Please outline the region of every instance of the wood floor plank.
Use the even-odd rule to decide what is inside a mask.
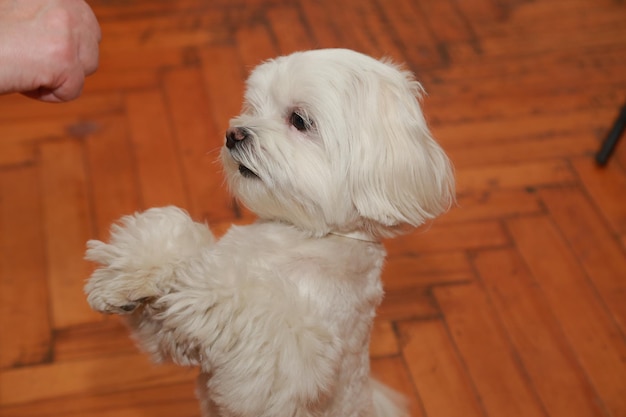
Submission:
[[[47,365],[13,369],[0,374],[0,405],[15,405],[52,399],[56,397],[70,397],[87,393],[96,393],[100,394],[134,389],[142,387],[152,387],[190,381],[194,379],[197,371],[172,365],[157,365],[151,364],[146,356],[139,353],[122,355],[76,361],[60,362]]]
[[[116,355],[137,353],[138,349],[131,338],[129,330],[121,321],[118,317],[105,317],[105,319],[99,322],[76,326],[57,330],[54,335],[54,360],[58,362],[63,362],[88,359],[103,358]]]
[[[4,141],[10,142],[32,142],[35,140],[49,139],[62,137],[67,135],[67,132],[71,130],[72,126],[80,122],[79,117],[72,115],[66,116],[56,116],[48,118],[39,118],[35,120],[26,119],[22,120],[3,122],[0,126],[0,131]],[[4,149],[5,143],[2,144]]]
[[[415,321],[403,323],[399,327],[404,340],[403,347],[403,354],[414,384],[422,401],[427,417],[467,417],[484,415],[471,382],[442,322],[438,321]]]
[[[435,297],[441,308],[454,343],[457,347],[472,379],[482,403],[488,415],[498,416],[502,415],[526,417],[535,416],[547,416],[532,387],[525,378],[524,372],[517,363],[517,355],[508,342],[507,335],[502,331],[496,315],[482,289],[476,285],[462,285],[464,286],[439,287],[434,290]]]
[[[473,29],[480,33],[482,31],[487,27],[491,27],[493,22],[502,20],[505,12],[503,4],[500,2],[495,2],[487,0],[467,0],[462,2],[457,3],[457,6],[464,17],[471,25]]]
[[[199,46],[222,41],[226,38],[228,31],[224,11],[217,9],[206,9],[189,12],[155,15],[140,15],[122,21],[116,20],[106,20],[101,23],[101,31],[106,34],[106,48],[116,49],[121,51],[187,48],[194,46]]]
[[[542,210],[539,199],[532,190],[506,189],[504,190],[479,190],[457,195],[457,204],[447,213],[436,221],[440,223],[447,223],[464,222],[513,217],[522,215],[539,214]]]
[[[255,66],[264,61],[275,57],[278,53],[278,48],[271,35],[268,21],[259,19],[248,25],[238,27],[236,35],[238,50],[244,67],[247,71],[251,71]]]
[[[393,254],[388,257],[383,268],[382,278],[385,290],[400,290],[413,287],[445,284],[462,282],[472,280],[474,276],[472,268],[465,253],[460,251],[452,252],[439,252],[409,255]]]
[[[624,190],[626,190],[626,172],[616,164],[609,164],[602,168],[597,167],[591,157],[577,158],[572,161],[572,164],[586,190],[611,226],[614,232],[618,234],[626,234],[626,207],[624,195]]]
[[[316,48],[328,48],[340,46],[342,42],[341,37],[341,26],[338,26],[333,20],[328,18],[328,10],[324,4],[315,0],[302,0],[299,2],[304,14],[305,25],[311,28],[313,38],[313,46]]]
[[[326,46],[331,48],[344,47],[351,49],[362,51],[367,50],[367,42],[364,43],[363,35],[365,23],[362,16],[356,17],[362,27],[354,28],[353,20],[355,16],[349,16],[350,12],[357,10],[361,8],[361,4],[347,4],[344,2],[327,2],[323,4],[318,3],[324,12],[320,14],[323,20],[317,23],[316,26],[329,26],[337,28],[336,32],[337,36],[333,43]]]
[[[427,22],[438,41],[445,44],[459,42],[475,42],[475,37],[473,31],[457,7],[457,3],[453,1],[425,0],[421,0],[417,3],[425,16],[427,16]]]
[[[413,287],[399,290],[390,290],[386,291],[385,296],[377,311],[377,315],[380,319],[393,321],[415,319],[422,319],[436,317],[440,314],[439,310],[430,292],[429,288],[425,287]]]
[[[232,199],[226,186],[223,174],[219,168],[219,155],[224,142],[223,132],[218,132],[206,94],[205,90],[197,87],[203,84],[202,74],[198,68],[187,68],[167,72],[164,77],[164,84],[169,110],[171,114],[174,134],[181,152],[181,159],[186,187],[189,189],[190,203],[189,211],[194,218],[200,220],[208,220],[210,224],[221,221],[230,221],[235,215],[232,205]]]
[[[50,359],[52,329],[49,314],[48,288],[46,280],[44,230],[41,214],[41,192],[38,167],[32,165],[9,170],[0,171],[0,369],[15,366],[25,366],[40,363]]]
[[[125,49],[121,50],[105,42],[101,45],[99,53],[99,66],[106,71],[120,72],[131,71],[142,71],[185,66],[197,61],[194,48],[184,48],[174,47],[161,49],[157,48],[149,49],[145,48]]]
[[[87,95],[78,100],[66,104],[62,106],[51,106],[47,103],[35,101],[24,96],[18,95],[14,95],[3,97],[0,101],[0,121],[7,120],[18,121],[16,120],[64,117],[70,116],[74,118],[80,116],[84,117],[90,115],[115,112],[120,112],[123,108],[123,102],[121,94],[114,91],[95,94]]]
[[[600,69],[607,76],[588,80],[588,86],[594,86],[593,95],[611,85],[619,85],[624,83],[624,75],[620,71],[620,60],[624,55],[623,45],[616,44],[595,48],[582,48],[575,50],[565,48],[547,52],[519,52],[514,56],[500,56],[485,51],[479,56],[483,59],[466,60],[455,65],[438,68],[431,73],[426,73],[426,79],[441,87],[446,91],[455,91],[463,97],[472,96],[478,100],[485,96],[487,105],[491,96],[499,97],[506,93],[515,94],[509,98],[520,96],[522,100],[529,94],[543,95],[584,94],[579,88],[563,89],[567,86],[574,87],[574,83],[582,77],[589,76]],[[564,116],[570,111],[565,111],[572,104],[561,107],[544,107],[550,103],[542,104],[539,99],[533,104],[539,108],[546,108],[556,115]],[[480,44],[488,43],[488,47],[503,40],[504,38],[493,40],[482,38]],[[523,103],[519,109],[504,109],[501,111],[517,113],[525,107]],[[480,118],[482,111],[473,113],[471,119]],[[593,114],[594,107],[590,106],[586,114]],[[619,105],[623,97],[617,96],[612,99],[617,100]],[[541,72],[534,71],[533,68],[543,68]],[[535,130],[542,126],[527,126]],[[610,117],[615,117],[615,107]],[[555,122],[559,121],[560,117],[555,117]],[[507,80],[516,82],[506,84]],[[598,110],[603,111],[601,106]]]
[[[116,70],[111,70],[101,66],[96,74],[87,79],[84,88],[84,95],[106,91],[119,91],[145,89],[153,89],[158,87],[159,81],[159,74],[151,69],[147,68],[140,69]]]
[[[576,257],[550,221],[544,217],[512,219],[507,224],[521,254],[546,297],[568,340],[578,356],[583,368],[606,405],[609,412],[618,415],[626,409],[626,386],[621,383],[626,375],[626,363],[622,360],[626,355],[626,348],[623,337],[614,321],[599,299],[595,296],[596,292],[582,271]]]
[[[455,224],[437,223],[409,234],[385,241],[385,246],[390,253],[420,253],[444,251],[466,250],[507,245],[511,243],[500,222],[489,220]]]
[[[478,253],[474,261],[481,278],[497,312],[493,315],[501,319],[522,363],[546,410],[550,416],[561,416],[598,417],[606,415],[600,400],[581,367],[570,345],[564,336],[546,298],[518,254],[509,248]]]
[[[553,188],[539,191],[541,196],[559,229],[563,234],[568,243],[593,285],[620,327],[622,334],[626,336],[626,283],[624,279],[626,272],[626,255],[620,245],[615,240],[605,224],[595,211],[586,197],[578,188]]]
[[[532,7],[520,7],[515,17],[522,23],[532,21],[539,27],[550,29],[561,28],[565,26],[571,29],[587,25],[595,26],[598,19],[603,23],[607,23],[605,19],[613,17],[612,15],[618,10],[613,2],[609,1],[602,1],[594,4],[596,7],[584,0],[573,0],[567,3],[569,7],[563,10],[555,10],[554,3],[542,4]],[[564,17],[563,20],[555,23],[554,20],[559,17]],[[511,3],[519,5],[521,2],[512,1]],[[591,16],[590,11],[596,11]]]
[[[411,417],[420,417],[425,416],[421,402],[416,393],[413,386],[410,375],[406,368],[404,361],[399,355],[394,357],[390,357],[374,359],[371,364],[372,374],[376,379],[394,390],[403,397],[409,410]]]
[[[53,324],[57,329],[88,322],[100,320],[100,316],[92,311],[87,304],[83,290],[84,281],[89,275],[91,267],[83,260],[86,240],[92,235],[89,208],[83,144],[79,140],[66,139],[44,143],[40,146],[42,198],[46,251],[46,265]]]
[[[2,147],[3,152],[0,155],[0,168],[32,164],[36,158],[36,145],[31,141],[27,141],[13,140],[10,138],[5,141]]]
[[[494,165],[523,163],[531,161],[544,160],[552,160],[560,158],[574,158],[592,154],[598,147],[598,142],[591,128],[586,128],[576,132],[554,132],[545,137],[526,138],[522,141],[501,141],[497,140],[480,144],[468,145],[462,145],[458,147],[450,146],[446,148],[451,159],[457,169]],[[440,141],[446,146],[446,138]]]
[[[122,216],[131,214],[140,209],[140,194],[137,174],[135,168],[132,148],[130,142],[130,136],[125,117],[118,115],[95,119],[93,131],[87,135],[85,142],[85,151],[90,179],[90,190],[95,229],[93,238],[104,240],[108,239],[111,224],[119,220]]]
[[[171,15],[189,13],[201,13],[208,8],[206,1],[200,0],[183,0],[159,2],[149,1],[138,1],[130,3],[112,4],[107,0],[95,0],[89,3],[101,20],[119,20],[123,21],[126,19],[147,16]],[[214,8],[223,9],[228,8],[228,6],[247,6],[253,8],[258,6],[264,4],[263,0],[216,0],[211,3]]]
[[[572,31],[571,27],[579,22],[578,18],[571,15],[541,22],[545,27],[541,28],[537,20],[519,18],[513,29],[518,29],[509,36],[499,37],[483,37],[483,46],[485,53],[491,56],[504,57],[509,57],[513,49],[519,54],[531,55],[552,53],[556,51],[574,51],[584,49],[598,49],[618,44],[620,39],[624,38],[624,30],[619,23],[626,13],[621,9],[614,8],[607,12],[611,16],[601,16],[597,18],[603,22],[595,27],[594,36],[588,36],[579,29],[585,26],[581,24],[578,31]],[[524,43],[522,39],[532,37],[537,40],[532,43]],[[594,12],[589,15],[599,15]],[[563,35],[569,33],[569,37]],[[525,27],[527,23],[532,23]],[[541,37],[536,36],[541,33]]]
[[[385,2],[382,11],[384,18],[390,24],[390,30],[401,46],[407,61],[411,64],[413,68],[419,71],[425,69],[439,66],[447,58],[442,53],[433,34],[429,30],[425,17],[415,2],[404,0],[392,0]]]
[[[36,401],[29,403],[10,405],[2,408],[3,417],[56,417],[60,415],[75,417],[102,417],[125,416],[129,417],[158,416],[169,417],[167,416],[198,417],[198,402],[194,395],[195,384],[191,380],[178,383],[161,385],[136,389],[126,389],[112,392],[79,394]]]
[[[79,139],[83,137],[84,127],[93,123],[91,116],[83,117],[79,115],[60,115],[33,119],[24,119],[12,120],[0,123],[0,136],[2,140],[2,152],[0,152],[0,166],[11,166],[38,163],[38,144],[48,140],[54,140],[72,137]],[[1,102],[4,97],[0,97]]]
[[[393,244],[394,239],[386,242],[384,246],[387,251],[387,262],[399,262],[417,274],[443,274],[457,272],[465,272],[471,270],[471,265],[468,259],[466,252],[462,250],[444,252],[434,251],[436,252],[422,251],[419,246]],[[398,237],[406,242],[418,243],[414,240],[425,238],[418,232],[414,232],[416,233]],[[383,267],[384,272],[387,267],[387,263]],[[390,285],[394,278],[390,277]]]
[[[280,54],[284,55],[303,50],[314,48],[314,42],[307,30],[303,17],[300,13],[299,8],[295,5],[288,4],[283,6],[274,7],[268,10],[266,16],[271,27],[273,35],[276,40]]]
[[[399,345],[392,322],[388,320],[377,318],[374,322],[372,330],[372,334],[370,344],[370,357],[386,357],[399,354]]]
[[[126,102],[130,139],[135,157],[135,162],[138,172],[141,195],[141,203],[144,208],[172,205],[187,207],[187,190],[183,181],[181,162],[179,158],[179,150],[176,144],[164,98],[160,91],[143,91],[126,94]]]
[[[531,129],[535,132],[542,132],[544,137],[549,133],[567,132],[575,135],[579,130],[568,128],[577,126],[585,128],[590,125],[580,125],[573,120],[567,125],[568,115],[601,115],[615,111],[622,105],[622,98],[603,88],[582,90],[574,89],[551,91],[546,88],[534,88],[529,83],[534,80],[520,77],[515,71],[522,71],[524,62],[514,65],[507,61],[503,62],[494,73],[490,73],[494,68],[480,58],[470,63],[463,63],[464,67],[477,66],[475,79],[467,78],[444,80],[437,79],[436,83],[427,76],[424,81],[429,83],[427,91],[430,93],[423,102],[430,125],[445,127],[450,125],[478,121],[487,122],[502,118],[512,120],[533,118],[538,116],[543,119],[542,115],[553,117],[556,129],[551,132],[541,131],[541,127],[526,126],[525,130]],[[487,92],[482,89],[481,82],[485,77],[487,82],[493,77],[505,78],[504,73],[521,79],[522,85],[508,85],[504,88]],[[591,62],[598,60],[610,60],[606,55],[615,54],[614,60],[618,60],[622,53],[615,51],[597,51],[585,56]],[[502,128],[501,135],[506,137],[517,132]],[[476,111],[473,103],[480,104],[480,111]],[[436,71],[446,76],[447,71]],[[604,124],[608,125],[613,120],[606,120]],[[522,126],[522,121],[512,123]],[[509,64],[512,68],[502,69]],[[602,120],[596,120],[599,127]],[[584,120],[591,121],[586,116]]]
[[[466,193],[483,190],[500,189],[519,189],[552,185],[574,184],[576,180],[575,174],[567,162],[560,160],[550,160],[546,161],[534,161],[525,163],[494,165],[489,165],[472,168],[458,168],[457,173],[457,192],[462,195]]]
[[[392,58],[401,62],[406,61],[403,53],[397,46],[397,40],[393,36],[383,16],[385,8],[380,6],[376,0],[365,0],[348,5],[344,2],[330,2],[328,6],[330,13],[325,14],[328,18],[334,20],[341,29],[343,36],[343,41],[337,46],[352,49],[366,53],[376,58]]]
[[[239,114],[242,106],[244,91],[244,82],[250,68],[245,68],[236,49],[231,46],[211,46],[200,50],[203,79],[203,85],[208,95],[217,131],[223,137],[229,125],[229,120]]]
[[[362,24],[365,28],[363,36],[367,39],[368,49],[360,49],[364,52],[369,54],[378,59],[389,59],[396,63],[408,68],[407,63],[406,51],[402,49],[399,40],[395,35],[388,20],[386,19],[385,12],[386,8],[384,4],[377,0],[371,0],[367,2],[358,2],[357,4],[363,8],[358,10],[361,14],[360,18],[365,21]],[[360,25],[360,22],[355,22],[355,25]]]

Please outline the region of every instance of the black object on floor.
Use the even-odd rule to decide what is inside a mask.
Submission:
[[[602,144],[602,145],[595,158],[598,165],[603,166],[607,163],[616,146],[626,127],[626,104],[624,104],[621,109],[620,113]]]

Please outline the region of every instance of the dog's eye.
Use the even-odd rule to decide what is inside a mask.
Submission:
[[[298,131],[305,131],[309,130],[312,124],[312,123],[296,112],[292,112],[289,118],[289,121],[291,125],[295,127]]]

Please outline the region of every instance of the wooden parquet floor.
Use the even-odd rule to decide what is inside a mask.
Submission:
[[[459,205],[429,228],[385,243],[390,254],[384,275],[387,296],[379,311],[372,342],[372,367],[377,376],[409,396],[414,417],[625,417],[626,409],[626,138],[604,170],[594,166],[593,155],[626,98],[626,4],[621,0],[95,0],[91,2],[103,29],[100,70],[88,81],[81,99],[64,105],[42,104],[16,95],[0,97],[0,416],[5,417],[191,417],[199,415],[193,392],[194,370],[152,365],[135,348],[117,319],[90,312],[81,289],[93,266],[82,260],[87,238],[106,238],[109,224],[122,215],[153,206],[176,203],[223,232],[231,222],[251,222],[252,216],[230,201],[216,159],[229,118],[239,112],[245,74],[262,59],[313,47],[346,47],[408,63],[429,92],[423,107],[434,133],[456,164]]]

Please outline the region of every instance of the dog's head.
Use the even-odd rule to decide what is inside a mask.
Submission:
[[[221,155],[228,182],[236,197],[262,218],[287,222],[318,236],[333,232],[364,232],[375,238],[392,236],[409,226],[415,227],[447,210],[454,199],[453,173],[447,156],[430,135],[418,101],[423,89],[410,73],[388,62],[380,61],[350,50],[328,49],[295,53],[266,62],[257,67],[248,79],[243,113],[231,120]]]

